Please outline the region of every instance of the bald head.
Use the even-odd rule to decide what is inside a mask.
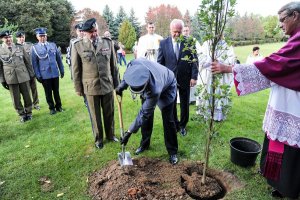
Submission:
[[[173,19],[170,24],[170,32],[173,39],[175,39],[179,37],[181,35],[183,27],[184,27],[184,24],[182,20],[178,19]]]

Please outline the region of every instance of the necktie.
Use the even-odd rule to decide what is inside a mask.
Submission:
[[[97,40],[93,40],[92,44],[95,49],[97,48]]]
[[[174,50],[176,57],[177,61],[179,57],[179,44],[177,41],[175,45],[175,50]]]
[[[12,51],[12,47],[8,47],[8,48],[10,51],[11,53]]]

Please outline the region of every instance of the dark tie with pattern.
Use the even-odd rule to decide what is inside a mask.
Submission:
[[[10,51],[11,53],[12,51],[12,47],[8,47],[8,48]]]
[[[97,40],[93,40],[92,44],[95,50],[96,48],[97,50]]]
[[[175,51],[176,58],[178,61],[179,55],[179,44],[177,41],[175,47],[174,53]]]

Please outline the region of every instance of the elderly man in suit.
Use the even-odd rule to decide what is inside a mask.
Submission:
[[[71,61],[73,72],[73,78],[77,95],[81,96],[85,94],[90,112],[93,131],[95,138],[95,147],[99,149],[103,149],[103,140],[102,115],[103,113],[103,118],[105,133],[108,140],[117,142],[119,140],[115,137],[114,130],[114,104],[113,91],[119,84],[119,75],[115,58],[115,53],[111,39],[104,37],[98,37],[98,26],[95,19],[91,18],[84,23],[82,29],[84,31],[85,35],[83,39],[75,41],[71,50]]]
[[[14,107],[19,115],[20,117],[20,122],[24,122],[32,119],[32,101],[30,95],[30,88],[29,81],[34,75],[30,62],[30,60],[27,54],[22,46],[17,46],[13,44],[12,36],[10,31],[6,30],[0,33],[0,37],[3,43],[0,47],[0,82],[4,88],[10,91],[11,96]],[[24,102],[24,106],[22,105],[21,100],[22,95]]]
[[[177,113],[176,104],[174,104],[174,117],[177,129],[184,137],[187,133],[186,126],[188,122],[189,118],[189,111],[190,91],[190,87],[194,87],[197,81],[198,71],[198,67],[197,62],[190,62],[181,58],[188,56],[192,59],[197,59],[197,55],[189,50],[184,50],[187,44],[185,43],[186,39],[185,37],[181,37],[182,31],[184,25],[183,21],[178,19],[174,19],[170,24],[170,30],[171,36],[168,37],[160,42],[160,46],[159,48],[157,62],[165,66],[172,71],[173,71],[177,80],[177,87],[179,92],[180,102],[180,108],[181,112],[180,117],[180,121],[178,120]]]

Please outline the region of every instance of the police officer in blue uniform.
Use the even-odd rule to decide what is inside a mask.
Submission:
[[[125,136],[121,140],[121,144],[126,145],[132,133],[136,133],[141,126],[147,121],[147,119],[153,115],[156,105],[160,108],[162,115],[164,131],[164,135],[165,145],[169,155],[169,160],[171,164],[175,164],[179,161],[177,157],[178,145],[175,121],[174,122],[173,108],[174,106],[177,88],[176,86],[177,82],[173,72],[165,67],[155,62],[143,58],[139,58],[130,62],[127,69],[124,74],[124,79],[118,88],[124,88],[128,85],[132,93],[141,94],[146,98],[136,118],[129,128],[125,133]]]
[[[59,90],[59,75],[62,79],[64,76],[64,67],[62,62],[61,55],[57,48],[56,44],[51,42],[47,42],[47,37],[46,28],[36,28],[35,30],[37,38],[39,42],[33,45],[31,51],[32,63],[37,80],[43,85],[47,101],[50,111],[51,116],[57,112],[63,112]],[[54,104],[53,97],[54,96],[55,103]]]

